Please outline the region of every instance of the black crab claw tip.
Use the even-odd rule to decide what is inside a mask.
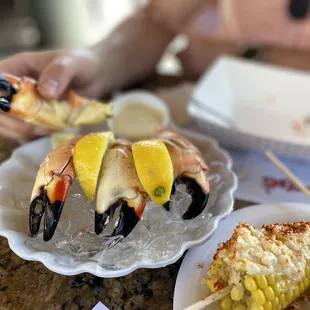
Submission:
[[[140,219],[136,214],[134,208],[129,207],[126,202],[120,199],[115,203],[105,212],[101,214],[95,212],[95,231],[97,235],[101,234],[104,230],[107,223],[108,217],[110,222],[114,215],[116,208],[121,207],[119,214],[119,219],[117,225],[111,235],[112,236],[118,236],[122,235],[125,238],[132,231],[139,221]]]
[[[102,233],[105,227],[106,222],[110,215],[108,214],[110,213],[109,210],[108,211],[103,213],[104,214],[97,213],[97,210],[95,213],[95,233],[98,235]]]
[[[52,204],[48,202],[46,205],[45,211],[44,226],[43,241],[47,242],[51,240],[54,234],[60,218],[63,209],[64,203],[64,201],[57,201]]]
[[[31,202],[30,206],[29,217],[29,226],[30,232],[32,236],[36,236],[38,234],[42,217],[45,211],[44,199],[44,195],[42,194],[38,196]]]
[[[11,108],[11,104],[9,100],[8,99],[4,97],[0,97],[0,109],[5,112],[9,112]]]
[[[107,223],[107,220],[111,221],[114,215],[116,209],[119,205],[119,204],[118,200],[117,202],[110,206],[110,208],[105,212],[101,214],[96,211],[95,214],[95,233],[98,235],[102,233]]]
[[[112,236],[117,236],[122,235],[124,238],[130,234],[131,232],[135,227],[139,221],[140,219],[136,214],[135,209],[131,207],[129,207],[126,201],[122,201],[121,200],[122,204],[120,212],[119,219],[117,227],[113,230]]]
[[[12,98],[16,93],[16,91],[14,87],[0,75],[0,109],[4,111],[5,112],[9,112],[11,108],[11,102]],[[1,95],[1,91],[3,91],[7,94],[4,95]]]
[[[171,196],[175,194],[176,190],[176,181],[174,181],[172,187],[171,192]],[[169,212],[170,210],[170,200],[163,205],[163,206],[165,209],[165,210]]]
[[[163,205],[164,209],[169,212],[170,210],[170,201],[169,201],[164,204]]]
[[[181,180],[182,183],[186,184],[187,192],[191,195],[192,199],[192,201],[186,212],[185,212],[182,217],[185,221],[186,220],[192,219],[198,216],[203,211],[207,204],[209,197],[209,193],[205,194],[202,190],[200,186],[198,185],[194,179],[184,177]]]

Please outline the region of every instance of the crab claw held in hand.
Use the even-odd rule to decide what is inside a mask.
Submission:
[[[111,116],[111,108],[110,104],[104,104],[84,98],[72,91],[68,91],[65,95],[63,100],[51,100],[47,101],[41,97],[37,90],[37,81],[26,77],[20,78],[7,74],[2,74],[0,77],[0,109],[5,112],[13,116],[20,118],[29,123],[47,128],[53,131],[58,131],[70,127],[79,127],[80,125],[95,124],[103,122],[106,118]]]
[[[79,137],[73,140],[68,144],[59,148],[48,154],[46,158],[39,169],[32,193],[30,205],[29,222],[29,226],[31,235],[34,236],[38,234],[42,217],[45,212],[44,223],[44,230],[43,237],[44,241],[49,241],[53,236],[56,228],[66,199],[70,188],[75,178],[75,174],[72,159],[72,154],[74,146],[79,139]]]
[[[209,197],[209,193],[208,168],[199,150],[189,141],[172,130],[162,129],[164,130],[159,131],[157,138],[164,142],[172,159],[175,182],[172,189],[172,196],[174,193],[176,184],[180,184],[182,183],[186,185],[187,192],[191,195],[192,201],[186,212],[183,214],[182,218],[186,220],[195,218],[203,211],[207,204]],[[164,206],[169,212],[170,206],[170,202],[167,202]]]
[[[97,196],[96,212],[95,217],[95,232],[98,234],[102,233],[105,227],[111,220],[117,207],[120,207],[120,216],[112,235],[115,236],[121,235],[125,237],[132,231],[139,221],[146,205],[146,195],[137,175],[132,155],[131,144],[124,141],[116,141],[108,151],[104,159]]]

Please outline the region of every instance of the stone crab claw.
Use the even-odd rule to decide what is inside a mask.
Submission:
[[[66,199],[70,188],[75,178],[75,173],[72,161],[72,155],[74,147],[80,138],[81,137],[76,137],[66,145],[60,147],[48,154],[38,171],[31,198],[29,217],[29,227],[31,235],[34,236],[38,234],[42,217],[45,212],[44,223],[44,230],[43,237],[44,241],[49,241],[53,236],[57,226]]]
[[[182,216],[183,219],[192,219],[198,216],[203,211],[207,204],[209,196],[208,168],[200,152],[189,140],[169,129],[163,129],[158,132],[157,138],[164,142],[172,159],[175,182],[172,191],[172,195],[174,194],[176,185],[182,183],[186,185],[187,192],[191,195],[192,201],[186,212]],[[170,203],[169,201],[163,206],[169,211],[170,207]]]
[[[115,211],[119,208],[119,218],[115,225],[111,236],[128,236],[138,223],[142,216],[148,198],[169,210],[169,199],[176,189],[174,184],[185,183],[192,200],[191,204],[183,215],[183,219],[191,219],[197,217],[204,209],[207,203],[209,195],[208,168],[199,150],[183,137],[168,129],[159,132],[155,140],[141,141],[133,144],[124,140],[115,140],[112,132],[93,133],[85,136],[79,136],[49,153],[39,169],[31,198],[29,220],[30,231],[33,236],[38,234],[42,217],[45,212],[43,241],[49,241],[53,236],[60,218],[64,204],[72,184],[77,179],[89,201],[96,200],[95,227],[96,234],[101,234],[107,227],[114,217]]]
[[[140,220],[146,205],[146,201],[147,195],[139,180],[135,167],[130,143],[122,140],[116,140],[111,146],[105,156],[98,188],[95,219],[95,233],[101,234],[106,226],[111,220],[117,207],[120,207],[120,217],[114,230],[111,236],[116,236],[121,235],[125,237],[131,232]]]
[[[111,116],[111,108],[110,104],[103,104],[80,96],[72,91],[68,91],[62,100],[46,100],[41,97],[36,88],[38,83],[31,78],[25,77],[20,78],[7,74],[2,74],[0,77],[0,109],[5,112],[22,119],[29,123],[42,126],[54,131],[58,131],[70,127],[78,127],[82,125],[102,123],[107,117]]]

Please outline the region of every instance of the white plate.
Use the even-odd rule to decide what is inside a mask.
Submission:
[[[250,61],[227,57],[220,57],[204,75],[198,83],[193,93],[188,112],[195,118],[193,128],[207,132],[222,144],[226,146],[238,147],[243,149],[260,150],[270,149],[270,150],[291,156],[297,156],[301,158],[307,158],[310,154],[310,115],[309,111],[310,93],[310,75],[304,72],[292,70]]]
[[[289,222],[305,220],[310,222],[310,205],[302,204],[266,204],[264,205],[258,205],[238,210],[232,213],[229,218],[222,221],[219,225],[213,236],[203,245],[188,252],[183,261],[176,282],[174,298],[174,310],[181,310],[207,296],[209,293],[206,285],[202,284],[203,278],[207,273],[209,266],[218,247],[219,243],[224,242],[231,238],[234,230],[238,223],[243,221],[253,225],[259,229],[264,224],[270,224],[282,222]],[[211,310],[220,310],[221,308],[217,303],[207,308]]]
[[[66,204],[54,237],[50,242],[44,243],[40,235],[36,238],[30,238],[28,230],[28,217],[30,196],[36,174],[40,164],[50,149],[50,138],[42,139],[26,145],[15,151],[12,157],[0,167],[0,235],[8,239],[10,248],[19,256],[27,260],[40,261],[49,269],[55,272],[66,275],[73,275],[86,272],[102,277],[119,277],[130,273],[139,268],[156,268],[163,267],[178,260],[188,248],[203,244],[216,229],[220,220],[225,217],[233,210],[233,194],[236,188],[236,178],[231,169],[231,161],[227,154],[218,147],[217,143],[206,137],[187,132],[181,132],[187,137],[192,140],[203,153],[210,169],[210,180],[211,190],[208,205],[200,216],[186,223],[176,223],[175,219],[162,208],[147,208],[143,215],[143,219],[123,242],[103,254],[99,251],[95,257],[84,256],[79,251],[81,241],[84,246],[102,245],[93,235],[82,234],[82,238],[69,245],[71,250],[79,254],[74,257],[67,249],[62,251],[56,248],[56,238],[61,245],[62,240],[55,235],[61,236],[61,231],[68,220],[73,218],[84,223],[79,229],[85,226],[85,222],[93,218],[93,213],[79,201],[71,197]],[[167,233],[167,227],[174,227],[173,233]],[[160,216],[164,216],[165,222],[156,219]]]

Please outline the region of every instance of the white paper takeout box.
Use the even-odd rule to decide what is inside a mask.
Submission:
[[[310,160],[310,73],[282,68],[251,61],[228,57],[220,57],[202,77],[198,83],[192,95],[188,110],[194,120],[191,124],[191,128],[210,135],[219,141],[223,146],[243,149],[264,151],[269,150],[292,157]]]

